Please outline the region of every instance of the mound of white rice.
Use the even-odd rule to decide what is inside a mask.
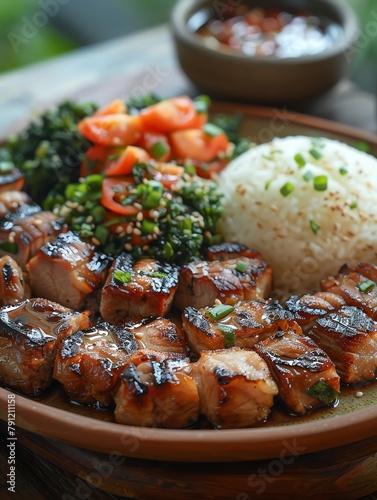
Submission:
[[[275,288],[279,297],[319,289],[319,281],[326,276],[336,273],[344,263],[355,264],[360,261],[377,263],[377,161],[374,157],[334,140],[297,136],[274,140],[269,143],[255,147],[234,160],[220,175],[220,185],[224,193],[225,211],[219,227],[226,241],[237,241],[260,251],[265,259],[272,265]]]

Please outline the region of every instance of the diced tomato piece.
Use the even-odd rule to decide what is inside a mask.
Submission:
[[[141,111],[140,116],[145,129],[154,129],[163,132],[171,132],[177,130],[188,129],[198,127],[202,119],[196,110],[193,102],[188,96],[181,96],[162,101],[146,108]]]
[[[139,139],[141,135],[141,121],[139,116],[133,116],[125,114],[113,114],[109,115],[88,117],[79,122],[78,127],[79,131],[89,140],[96,144],[108,146],[131,145],[136,143]]]
[[[203,162],[209,162],[217,156],[219,152],[224,152],[227,150],[229,141],[226,135],[222,132],[214,136],[209,135],[202,130],[193,129],[191,130],[186,130],[173,132],[170,136],[171,143],[173,148],[173,153],[176,158],[184,160],[190,159],[194,161]]]
[[[123,215],[128,216],[135,215],[140,211],[132,205],[128,205],[126,206],[121,204],[121,200],[128,195],[128,187],[133,184],[133,176],[125,176],[127,177],[109,178],[104,179],[102,185],[102,196],[100,201],[103,206],[109,210],[119,215]]]
[[[197,175],[203,178],[210,179],[217,174],[226,167],[230,160],[228,159],[217,159],[219,160],[214,160],[208,163],[204,163],[194,162],[194,165],[196,168]]]
[[[165,162],[170,160],[171,154],[171,148],[168,137],[160,132],[153,130],[145,130],[139,142],[140,146],[148,152],[151,157],[158,161]]]
[[[155,166],[156,169],[153,174],[154,179],[162,183],[165,188],[170,189],[182,178],[184,171],[184,167],[179,166],[173,163],[157,163]]]
[[[123,150],[115,147],[98,145],[94,145],[87,151],[81,164],[80,169],[80,176],[85,177],[89,175],[103,172],[104,164],[110,155],[121,152]]]
[[[127,175],[131,173],[133,166],[137,163],[142,163],[150,161],[150,156],[144,149],[134,146],[127,146],[126,148],[119,158],[109,161],[105,170],[105,174],[109,176],[120,175]]]
[[[107,105],[101,108],[95,112],[93,116],[102,116],[114,114],[123,114],[127,113],[127,108],[125,102],[121,99],[116,99]]]

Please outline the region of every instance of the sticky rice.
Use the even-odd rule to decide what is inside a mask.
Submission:
[[[232,161],[220,176],[219,182],[224,195],[224,214],[218,226],[226,241],[237,241],[259,250],[267,261],[272,265],[276,294],[283,297],[289,294],[318,290],[320,279],[337,272],[344,263],[355,264],[361,261],[377,263],[377,159],[345,144],[334,140],[297,136],[281,139],[275,139],[270,143],[257,146]]]

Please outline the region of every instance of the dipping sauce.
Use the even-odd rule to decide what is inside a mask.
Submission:
[[[281,58],[296,57],[320,53],[332,45],[338,37],[341,31],[341,26],[327,19],[313,15],[305,11],[287,12],[275,9],[249,8],[244,5],[235,8],[232,15],[223,20],[212,18],[195,31],[201,35],[208,38],[208,42],[220,48],[230,49],[249,56],[273,56]]]

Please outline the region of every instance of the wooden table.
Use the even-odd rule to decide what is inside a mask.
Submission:
[[[183,94],[196,95],[199,91],[188,80],[178,67],[168,29],[163,26],[130,37],[126,37],[83,49],[47,62],[2,75],[0,79],[0,135],[4,136],[12,130],[16,130],[29,120],[32,114],[64,98],[73,98],[81,100],[94,100],[101,104],[113,97],[127,97],[152,92],[164,96]],[[77,490],[77,478],[70,468],[65,457],[61,457],[61,467],[53,466],[46,457],[42,457],[23,447],[22,443],[37,451],[39,440],[31,434],[19,429],[19,442],[17,450],[17,491],[15,495],[7,492],[6,475],[8,471],[5,434],[6,430],[3,423],[0,428],[2,445],[0,455],[0,498],[17,500],[65,498],[113,499],[118,497],[96,488]],[[347,124],[373,133],[377,132],[376,117],[376,105],[374,96],[360,90],[349,81],[342,81],[334,89],[314,100],[289,106],[288,109],[313,115]],[[377,499],[377,495],[368,495],[368,500]],[[51,442],[51,457],[54,452],[54,444]],[[78,456],[86,452],[77,449]],[[67,447],[67,456],[73,451]]]

